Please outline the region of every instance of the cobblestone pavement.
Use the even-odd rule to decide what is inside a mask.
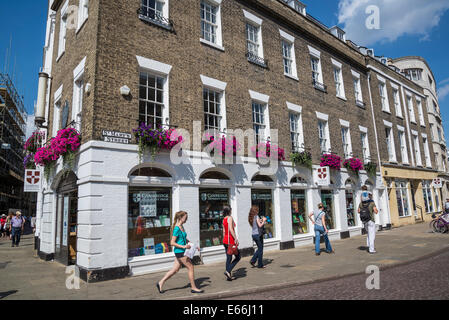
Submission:
[[[196,285],[205,290],[204,294],[198,295],[191,294],[186,270],[182,269],[164,285],[165,294],[159,294],[155,285],[163,276],[165,272],[161,272],[96,283],[86,283],[81,280],[79,289],[69,290],[66,285],[67,276],[66,267],[55,261],[42,261],[33,249],[33,236],[24,236],[19,248],[12,248],[9,240],[0,240],[0,299],[11,300],[31,299],[35,300],[52,299],[60,300],[79,299],[99,300],[108,299],[134,300],[173,299],[218,299],[264,292],[313,283],[315,281],[332,278],[337,279],[350,275],[364,273],[367,265],[375,265],[382,268],[405,263],[444,251],[449,250],[449,234],[439,234],[431,233],[427,224],[418,224],[376,233],[376,242],[377,254],[371,255],[362,249],[366,244],[366,236],[356,236],[343,240],[331,241],[336,254],[322,253],[320,257],[315,256],[313,245],[287,250],[277,250],[264,252],[264,261],[267,265],[267,269],[252,269],[249,263],[249,257],[242,258],[233,273],[238,279],[230,282],[225,280],[224,271],[225,262],[195,266]],[[420,284],[431,274],[439,275],[439,271],[435,262],[429,270],[419,267],[412,268],[407,267],[392,280],[405,278],[403,286],[407,288],[414,283]],[[357,297],[358,291],[347,289],[343,286],[337,290],[329,289],[335,297],[352,295]],[[381,289],[377,296],[389,288],[387,278],[382,278],[385,271],[381,271]],[[355,286],[361,291],[364,287],[364,280],[358,280],[362,284]],[[313,289],[306,296],[315,297]],[[427,294],[435,296],[430,287]],[[392,294],[398,290],[392,287]],[[367,275],[363,275],[362,279],[366,279]]]
[[[346,277],[335,280],[320,282],[308,285],[297,286],[286,289],[275,290],[266,292],[240,296],[229,298],[233,300],[342,300],[375,300],[379,299],[384,300],[425,300],[429,299],[440,300],[449,300],[449,250],[439,255],[405,265],[390,268],[379,273],[380,277],[379,290],[374,289],[368,290],[366,287],[366,281],[370,274]]]

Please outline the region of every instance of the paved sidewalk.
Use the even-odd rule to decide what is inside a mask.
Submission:
[[[255,269],[250,266],[248,257],[242,259],[234,270],[237,279],[231,282],[225,281],[224,270],[224,263],[196,266],[195,271],[198,286],[206,291],[201,295],[191,294],[186,269],[182,270],[164,285],[165,293],[159,294],[155,285],[165,272],[156,273],[117,280],[87,284],[81,281],[79,290],[67,290],[65,267],[56,262],[46,262],[39,259],[33,249],[33,238],[25,236],[19,248],[12,248],[10,241],[0,239],[0,299],[9,299],[13,300],[26,299],[127,299],[136,300],[159,299],[216,299],[276,288],[284,288],[289,286],[342,277],[347,275],[364,273],[367,265],[376,265],[382,268],[417,260],[449,249],[449,234],[438,234],[429,232],[428,224],[418,224],[376,233],[376,242],[377,254],[371,255],[360,248],[366,246],[366,235],[331,242],[336,253],[329,255],[324,252],[319,256],[315,256],[313,246],[309,246],[290,250],[265,252],[264,259],[267,264],[267,269]]]

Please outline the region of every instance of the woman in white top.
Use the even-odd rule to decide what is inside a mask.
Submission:
[[[263,257],[263,233],[262,229],[267,220],[266,216],[261,219],[258,215],[259,211],[259,207],[257,205],[253,205],[250,210],[248,220],[249,223],[252,228],[252,237],[258,248],[254,255],[250,261],[250,264],[254,267],[256,267],[256,259],[258,263],[257,268],[265,268],[262,261]]]
[[[322,234],[325,240],[326,250],[327,253],[334,253],[329,240],[328,235],[328,230],[326,225],[325,218],[326,212],[324,211],[324,207],[322,203],[318,203],[318,211],[313,212],[309,215],[309,219],[311,220],[314,225],[315,237],[315,246],[316,256],[320,255],[320,238]],[[314,219],[311,217],[314,216]]]

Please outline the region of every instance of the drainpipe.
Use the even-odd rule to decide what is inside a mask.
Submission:
[[[374,109],[371,91],[371,85],[370,81],[371,77],[371,71],[368,71],[368,87],[370,102],[372,117],[376,144],[377,154],[379,166],[380,175],[383,182],[383,174],[381,168],[381,160],[380,155],[379,142],[375,117]],[[387,217],[386,215],[387,220],[384,224],[391,224],[390,214],[390,210],[388,198],[388,184],[386,189],[385,187],[384,199],[386,199],[387,208]]]

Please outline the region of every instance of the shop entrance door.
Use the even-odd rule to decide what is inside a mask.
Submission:
[[[77,231],[78,193],[76,183],[77,177],[71,172],[58,189],[56,222],[55,246],[55,260],[65,265],[69,265],[76,264],[76,253]]]

